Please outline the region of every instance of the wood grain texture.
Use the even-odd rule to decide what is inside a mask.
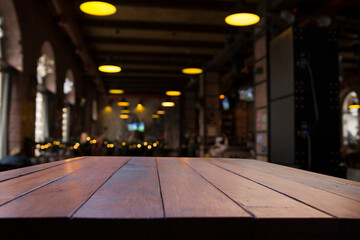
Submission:
[[[333,217],[301,203],[280,193],[274,191],[268,188],[218,167],[204,160],[196,160],[184,159],[184,161],[201,175],[235,201],[248,210],[253,213],[256,218],[333,218]]]
[[[86,161],[70,161],[65,164],[57,165],[56,167],[46,168],[44,170],[35,172],[25,175],[21,177],[13,178],[7,181],[0,182],[0,206],[9,201],[21,195],[25,194],[43,186],[50,183],[75,171],[89,167],[90,167],[97,162],[102,161],[99,159],[89,159]]]
[[[250,217],[250,215],[230,199],[205,180],[198,174],[190,168],[183,162],[174,158],[158,158],[157,161],[159,174],[166,217],[193,217],[197,218],[202,217]]]
[[[339,218],[344,218],[357,219],[360,215],[360,203],[354,200],[316,188],[302,184],[292,180],[286,179],[261,171],[256,171],[248,166],[242,160],[230,161],[215,159],[210,159],[209,161],[219,166],[265,186],[276,191],[280,192],[320,210]]]
[[[316,175],[309,173],[311,172],[299,171],[295,172],[296,170],[278,165],[265,163],[266,164],[259,164],[258,161],[254,161],[244,160],[244,164],[246,163],[248,168],[250,168],[256,171],[262,171],[280,177],[294,181],[299,183],[317,188],[337,194],[360,202],[360,187],[357,187],[356,184],[348,184],[347,182],[343,182],[342,179],[335,179],[338,181],[334,181],[334,178],[326,178],[326,176],[319,177]]]
[[[23,176],[35,172],[40,171],[57,166],[65,164],[70,162],[77,161],[83,159],[83,157],[79,157],[77,158],[67,159],[54,162],[41,164],[33,166],[26,167],[12,170],[1,172],[0,173],[0,182],[8,180],[14,178]]]
[[[124,164],[129,160],[126,158],[121,158],[117,159],[111,158],[98,158],[94,157],[88,159],[97,159],[101,160],[90,167],[76,171],[52,183],[40,188],[4,205],[0,207],[0,218],[14,218],[18,217],[25,218],[40,218],[49,217],[53,218],[66,217],[70,217],[76,209],[80,207],[106,180]]]
[[[155,160],[155,158],[132,158],[129,162],[120,169],[93,195],[77,212],[74,216],[76,218],[104,218],[102,219],[115,218],[163,218],[164,216],[161,197]]]

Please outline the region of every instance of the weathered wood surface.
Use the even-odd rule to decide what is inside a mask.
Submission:
[[[32,236],[38,239],[117,239],[120,235],[127,239],[198,239],[215,237],[225,239],[237,236],[241,239],[346,239],[356,234],[360,226],[360,183],[254,160],[238,159],[132,157],[83,157],[45,164],[0,173],[0,239],[24,239]]]

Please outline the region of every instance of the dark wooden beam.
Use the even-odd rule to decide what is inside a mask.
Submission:
[[[87,19],[81,20],[83,26],[101,28],[125,29],[148,30],[162,31],[181,32],[205,33],[220,34],[234,34],[238,32],[238,28],[227,25],[224,22],[224,26],[200,24],[173,23],[161,22],[136,21],[120,20],[109,20]]]
[[[186,65],[187,63],[188,65],[188,60],[185,59],[181,60],[171,60],[173,59],[165,60],[157,59],[155,60],[150,58],[148,59],[135,59],[117,56],[112,58],[113,60],[114,61],[120,64],[122,63],[126,64],[143,65],[152,65],[157,66],[155,65],[162,66],[177,66],[181,67]],[[96,57],[95,60],[100,63],[101,62],[106,61],[106,57],[105,55],[102,57]]]
[[[92,37],[89,41],[96,44],[97,43],[105,44],[124,45],[133,45],[156,46],[179,47],[207,48],[212,49],[222,48],[224,46],[224,42],[198,41],[184,41],[174,40],[154,39],[132,38],[122,38],[100,37]]]
[[[134,57],[139,58],[160,59],[187,59],[185,60],[194,59],[211,59],[213,55],[209,54],[203,54],[183,53],[179,53],[157,52],[145,52],[137,51],[139,52],[133,51],[105,51],[93,50],[92,52],[93,56],[107,56],[110,54],[114,57]]]
[[[224,1],[215,0],[211,1],[205,0],[164,0],[108,0],[106,1],[114,5],[121,6],[143,7],[152,8],[178,9],[194,10],[213,11],[227,12],[232,10],[237,6],[237,1],[230,0]],[[75,0],[78,4],[82,1]],[[253,4],[249,4],[247,5],[253,6]]]
[[[181,69],[177,70],[161,69],[150,69],[132,68],[127,68],[129,69],[124,69],[122,72],[117,75],[118,76],[120,77],[127,73],[131,73],[148,74],[170,74],[182,76]],[[103,76],[106,76],[108,74],[103,74]],[[110,75],[113,76],[113,74]]]
[[[148,77],[128,76],[124,77],[120,76],[102,76],[102,78],[104,81],[111,82],[119,82],[124,81],[122,82],[131,81],[135,82],[140,81],[155,82],[159,81],[168,83],[179,82],[186,82],[189,78],[188,76],[180,77]]]

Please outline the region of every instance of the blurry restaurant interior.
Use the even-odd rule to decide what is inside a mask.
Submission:
[[[360,1],[352,0],[208,0],[108,0],[104,2],[69,0],[0,0],[0,143],[1,171],[86,155],[117,156],[163,156],[244,158],[265,161],[360,181],[359,107],[360,79]]]

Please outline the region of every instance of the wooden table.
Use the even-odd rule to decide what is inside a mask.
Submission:
[[[347,239],[351,237],[359,238],[360,222],[360,183],[343,179],[318,174],[254,160],[235,159],[187,158],[103,157],[86,157],[64,160],[0,173],[0,239],[72,239],[198,239],[211,238],[228,239],[232,238],[243,239]]]

